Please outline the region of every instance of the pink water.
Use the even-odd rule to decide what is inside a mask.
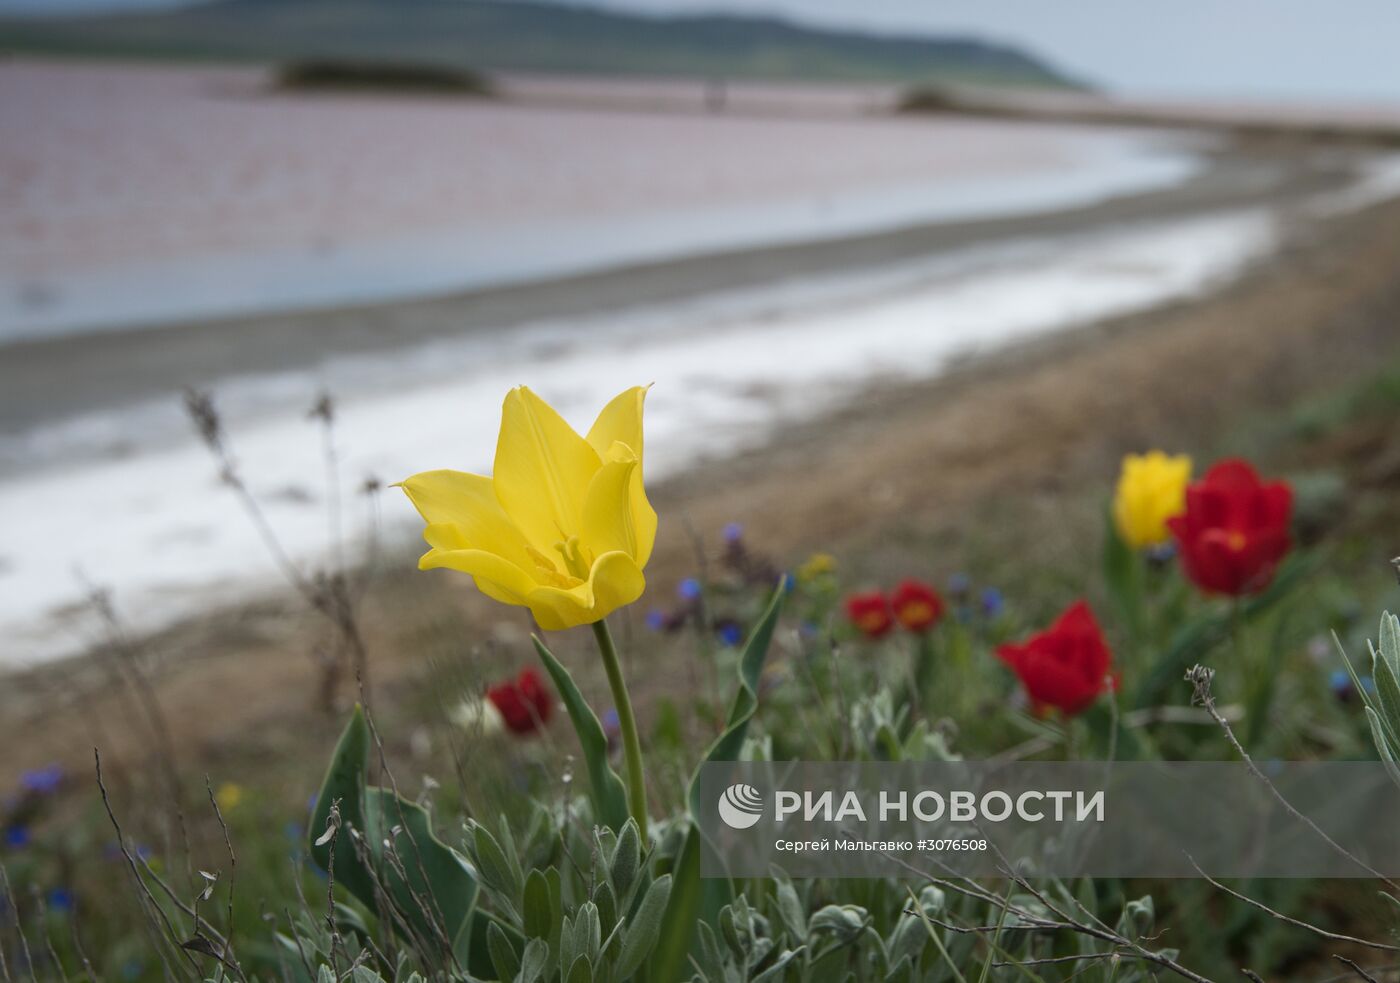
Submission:
[[[520,82],[522,104],[433,97],[274,94],[259,70],[14,62],[0,64],[0,304],[14,306],[0,337],[63,327],[65,298],[86,298],[73,319],[91,318],[106,289],[114,312],[123,307],[123,286],[139,296],[161,292],[162,263],[173,291],[183,280],[216,282],[195,261],[243,263],[229,288],[248,292],[303,263],[325,266],[343,258],[358,289],[381,273],[399,291],[459,288],[507,272],[517,252],[522,263],[577,239],[558,259],[561,269],[628,231],[638,240],[627,258],[728,245],[726,237],[752,244],[790,224],[792,237],[846,232],[878,202],[878,224],[925,217],[935,202],[1004,201],[1001,189],[1024,189],[1046,182],[1099,182],[1108,169],[1159,152],[1162,138],[1123,131],[962,120],[863,116],[869,100],[833,90],[799,103],[792,118],[749,115],[715,115],[542,106],[540,83]],[[444,268],[433,284],[410,284],[389,267],[416,261],[415,251]],[[334,302],[336,283],[301,301]],[[84,276],[118,277],[130,269],[134,279],[85,282]],[[829,107],[826,118],[813,118],[812,106]],[[36,308],[27,331],[25,305]]]

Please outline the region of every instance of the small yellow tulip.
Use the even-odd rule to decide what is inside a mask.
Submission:
[[[1140,549],[1166,542],[1171,537],[1165,521],[1184,512],[1186,487],[1191,477],[1192,463],[1190,457],[1185,455],[1170,456],[1157,449],[1144,455],[1128,455],[1124,457],[1113,503],[1113,517],[1120,536],[1131,548]]]
[[[837,562],[831,554],[823,552],[817,552],[810,555],[798,568],[796,572],[797,579],[800,583],[807,584],[815,581],[822,577],[832,574],[836,570]]]
[[[557,630],[597,622],[640,596],[645,586],[643,571],[653,548],[658,518],[647,500],[642,479],[642,417],[646,388],[637,386],[618,395],[602,411],[585,438],[579,435],[550,405],[526,387],[515,388],[506,395],[492,478],[449,470],[424,471],[400,483],[425,522],[424,537],[431,549],[420,558],[420,569],[444,567],[470,574],[482,592],[503,603],[528,607],[542,629]]]

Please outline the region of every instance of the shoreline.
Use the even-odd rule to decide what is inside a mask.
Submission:
[[[1208,166],[1175,187],[1108,199],[1089,206],[997,218],[931,223],[867,234],[710,253],[552,279],[392,302],[240,316],[11,342],[0,348],[0,435],[20,433],[39,424],[133,404],[156,396],[175,397],[183,386],[206,386],[221,378],[312,369],[327,354],[370,355],[489,330],[496,331],[562,317],[584,317],[760,286],[787,279],[874,269],[912,258],[947,255],[982,246],[1241,208],[1284,205],[1311,194],[1342,188],[1372,154],[1313,154],[1241,144],[1203,153]],[[57,392],[48,380],[62,376],[68,384]]]
[[[1081,475],[1111,475],[1118,454],[1149,444],[1182,447],[1219,437],[1220,420],[1282,406],[1399,353],[1400,287],[1390,274],[1400,260],[1400,202],[1323,221],[1271,259],[1212,294],[1066,331],[970,361],[938,379],[871,387],[867,397],[826,416],[786,428],[762,449],[705,462],[656,486],[653,501],[665,520],[648,574],[648,593],[621,629],[640,632],[641,613],[694,569],[693,529],[714,534],[726,521],[744,521],[755,544],[787,564],[818,548],[853,558],[848,572],[910,568],[911,557],[932,542],[957,551],[959,532],[986,502],[1010,495],[1034,509]],[[213,746],[263,724],[275,727],[301,713],[314,696],[319,621],[284,591],[272,590],[259,600],[207,613],[141,640],[138,649],[179,737]],[[418,549],[406,543],[387,554],[362,611],[379,693],[395,692],[426,670],[426,661],[474,642],[511,649],[528,643],[529,615],[483,601],[464,577],[423,575],[411,566]],[[83,723],[64,729],[35,728],[59,704],[73,706],[80,721],[95,707],[120,710],[109,653],[99,647],[84,655],[12,673],[0,709],[0,739],[37,746],[58,759],[81,762]],[[1191,397],[1202,388],[1219,394],[1209,405]],[[557,643],[561,655],[576,648],[566,632]],[[1174,383],[1184,373],[1194,380],[1190,388]],[[229,501],[229,521],[243,521]],[[839,473],[823,463],[840,458]]]

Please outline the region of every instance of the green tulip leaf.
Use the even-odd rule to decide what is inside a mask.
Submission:
[[[394,908],[393,927],[428,952],[440,954],[444,962],[465,961],[471,956],[475,902],[478,889],[477,875],[467,859],[435,837],[427,810],[387,789],[366,785],[370,732],[362,710],[358,705],[340,738],[318,796],[311,827],[311,858],[371,911],[380,912],[386,902]],[[328,825],[333,804],[338,806],[341,824],[332,837]]]
[[[538,637],[533,637],[534,645],[564,703],[579,740],[588,774],[595,821],[613,830],[619,830],[629,817],[625,785],[609,764],[607,739],[599,720],[582,696],[568,670],[563,667]]]

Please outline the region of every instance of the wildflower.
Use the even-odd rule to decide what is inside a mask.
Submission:
[[[1035,710],[1040,713],[1052,707],[1067,715],[1074,715],[1084,710],[1112,685],[1109,675],[1112,657],[1093,614],[1085,602],[1078,601],[1065,610],[1051,627],[1019,643],[1008,643],[998,647],[997,656],[1015,672],[1021,681]]]
[[[836,560],[831,554],[823,552],[817,552],[812,554],[797,568],[796,575],[798,582],[805,585],[834,573],[837,566]]]
[[[683,579],[677,587],[678,596],[682,599],[688,601],[694,601],[699,599],[703,592],[703,588],[699,580],[693,577]]]
[[[1354,690],[1350,675],[1345,669],[1337,669],[1330,672],[1328,679],[1329,688],[1335,697],[1344,702],[1349,702],[1354,695]]]
[[[515,734],[526,734],[533,733],[549,720],[552,708],[551,695],[539,675],[534,669],[526,668],[514,679],[490,687],[486,693],[486,698],[499,712],[505,727]]]
[[[1285,482],[1261,482],[1253,468],[1242,460],[1232,459],[1215,464],[1202,479],[1187,486],[1185,512],[1169,520],[1167,524],[1180,547],[1183,566],[1188,577],[1205,592],[1236,596],[1260,591],[1271,582],[1277,566],[1290,547],[1289,525],[1292,511],[1292,490]]]
[[[723,528],[723,538],[725,542],[731,544],[739,542],[743,536],[743,524],[736,522],[730,522]]]
[[[30,833],[28,827],[21,824],[7,826],[4,832],[4,840],[7,847],[13,849],[22,849],[30,843]]]
[[[60,914],[65,914],[72,911],[74,907],[74,897],[71,891],[62,887],[51,889],[48,895],[47,902],[50,911]]]
[[[621,730],[619,714],[615,707],[610,707],[603,715],[601,723],[609,747],[615,746],[621,735]]]
[[[473,734],[483,735],[497,733],[504,728],[505,723],[501,713],[493,703],[485,699],[471,697],[465,699],[449,711],[448,715],[451,722],[464,731]]]
[[[39,795],[48,795],[57,791],[63,782],[64,774],[62,767],[57,764],[51,764],[42,768],[26,771],[21,777],[21,783],[26,791]]]
[[[884,595],[878,591],[851,594],[846,598],[845,606],[847,615],[850,620],[863,634],[872,639],[884,636],[894,627],[895,621],[888,601]]]
[[[1185,455],[1170,456],[1157,449],[1143,455],[1130,454],[1124,457],[1112,505],[1112,514],[1119,536],[1133,549],[1146,549],[1166,542],[1171,538],[1166,521],[1184,511],[1186,488],[1191,476],[1192,459]]]
[[[659,609],[653,609],[647,612],[645,619],[645,623],[651,630],[660,632],[666,629],[668,620],[667,613]]]
[[[431,548],[420,560],[420,569],[446,567],[470,574],[483,592],[502,603],[528,607],[541,627],[552,631],[599,621],[614,610],[638,599],[645,586],[643,571],[652,551],[658,520],[645,495],[642,474],[642,414],[646,389],[638,386],[622,393],[605,406],[585,438],[579,435],[552,407],[526,387],[518,387],[506,395],[492,478],[446,470],[422,472],[400,483],[425,522],[424,537]]]
[[[989,619],[995,619],[1000,616],[1004,608],[1004,599],[1000,590],[995,587],[988,587],[983,589],[980,596],[981,609],[984,616]]]
[[[221,811],[226,813],[234,810],[240,805],[245,796],[245,791],[240,785],[230,782],[225,782],[216,790],[215,799]]]
[[[923,632],[933,627],[943,617],[944,605],[942,599],[931,586],[913,579],[906,579],[899,584],[890,596],[889,601],[894,617],[902,627],[911,632]]]
[[[716,625],[716,631],[722,643],[730,647],[736,647],[742,643],[744,636],[743,628],[736,622],[732,620],[723,620]]]

